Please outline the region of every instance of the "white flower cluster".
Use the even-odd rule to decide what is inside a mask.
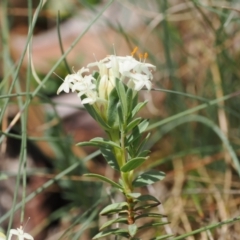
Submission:
[[[19,238],[17,239],[22,240],[26,239],[33,240],[35,239],[29,234],[24,232],[23,228],[22,227],[21,225],[20,228],[15,229],[11,229],[9,235],[8,240],[11,240],[13,235],[19,236],[17,237]]]
[[[151,88],[151,80],[154,78],[150,69],[155,70],[155,66],[151,64],[140,61],[138,61],[132,56],[121,57],[121,56],[110,55],[105,58],[101,60],[87,65],[87,68],[82,67],[78,72],[73,74],[67,75],[64,81],[57,91],[57,95],[62,91],[67,93],[71,90],[72,92],[77,91],[80,98],[83,94],[87,97],[81,102],[84,104],[92,104],[98,101],[106,101],[111,91],[115,85],[115,78],[117,78],[125,83],[129,87],[137,91],[141,90],[145,86],[149,91]],[[97,82],[92,75],[82,75],[88,72],[90,67],[98,67],[100,76],[100,81],[97,87]]]

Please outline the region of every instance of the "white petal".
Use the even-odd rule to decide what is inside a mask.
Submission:
[[[86,99],[82,100],[82,104],[91,104],[91,105],[97,101],[91,98],[84,98]]]
[[[11,228],[10,233],[15,235],[19,235],[19,231],[15,229],[12,229]]]
[[[89,72],[89,69],[88,68],[84,68],[84,67],[80,69],[77,73],[77,74],[81,75],[85,72]]]
[[[26,233],[24,233],[23,237],[27,239],[33,240],[34,239],[30,234]]]
[[[67,93],[69,93],[69,91],[72,86],[72,84],[70,83],[65,82],[58,88],[57,93],[58,94],[63,91]]]

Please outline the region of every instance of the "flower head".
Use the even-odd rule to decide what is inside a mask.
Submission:
[[[62,91],[67,92],[67,93],[71,90],[78,93],[78,95],[82,100],[82,104],[94,104],[95,102],[106,103],[110,94],[112,90],[115,86],[115,79],[117,78],[135,91],[139,91],[145,87],[149,90],[151,89],[153,76],[152,74],[152,70],[155,70],[155,66],[151,64],[147,63],[140,58],[140,61],[136,60],[133,55],[136,51],[136,48],[131,56],[126,56],[126,57],[111,55],[99,61],[94,62],[87,65],[87,68],[82,67],[78,72],[73,74],[67,75],[63,83],[59,88],[57,92],[58,94]],[[92,75],[82,75],[89,72],[89,68],[92,68],[97,66],[99,74],[99,78],[95,79]]]
[[[35,240],[34,239],[30,234],[24,232],[23,228],[22,227],[21,225],[20,228],[15,229],[11,229],[10,231],[8,240],[11,240],[12,236],[14,235],[18,236],[18,239],[21,240],[27,239],[31,240]]]

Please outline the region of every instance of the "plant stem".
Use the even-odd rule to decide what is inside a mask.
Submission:
[[[229,224],[240,220],[240,217],[236,217],[236,218],[229,219],[224,221],[209,225],[198,229],[183,235],[173,238],[173,240],[187,239],[186,238],[186,237],[191,236],[198,233],[212,229],[219,227],[225,224]]]

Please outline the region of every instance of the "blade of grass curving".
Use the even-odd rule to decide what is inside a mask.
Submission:
[[[175,90],[182,91],[183,87],[182,86],[182,82],[177,78],[175,68],[176,68],[176,64],[173,59],[172,56],[171,51],[173,43],[173,34],[171,29],[170,28],[167,16],[168,6],[168,1],[160,1],[159,4],[159,10],[163,13],[164,17],[161,24],[162,24],[162,37],[164,49],[164,53],[166,64],[168,75],[169,77],[173,83],[173,87]],[[179,102],[179,106],[182,109],[186,106],[184,101],[181,101],[181,99],[174,99]]]
[[[57,21],[57,30],[59,42],[59,44],[62,55],[64,55],[64,51],[62,41],[60,30],[60,13],[58,10]],[[66,57],[63,59],[63,61],[67,70],[69,74],[71,74],[71,70],[67,62]]]
[[[7,98],[16,97],[25,96],[29,95],[29,92],[20,92],[22,93],[18,93],[10,94],[2,95],[1,94],[0,99]]]
[[[169,123],[165,125],[160,134],[159,139],[168,132],[180,125],[185,123],[195,121],[200,122],[205,125],[209,127],[217,134],[224,144],[228,151],[232,159],[236,169],[240,177],[240,164],[237,156],[227,138],[220,128],[212,121],[208,119],[205,117],[198,115],[191,115],[187,117],[189,118],[180,118],[173,123]]]
[[[21,118],[21,122],[22,126],[21,127],[22,131],[22,135],[21,152],[23,152],[22,156],[23,166],[23,172],[22,181],[23,183],[22,200],[23,204],[21,210],[20,222],[22,223],[24,222],[25,202],[26,197],[27,179],[27,130],[28,110],[28,105],[25,109],[24,114],[22,114]],[[26,85],[26,93],[30,92],[31,72],[31,55],[29,55],[29,60],[27,68]],[[32,28],[31,23],[32,25],[32,1],[28,0],[28,21],[30,30]],[[28,94],[25,99],[27,99],[25,101],[29,99],[31,102],[31,96]],[[19,85],[19,89],[21,85],[19,81],[18,80]],[[15,91],[18,92],[22,92],[22,90],[20,91]],[[16,88],[18,85],[17,83]]]
[[[231,224],[237,221],[240,221],[240,216],[238,217],[237,217],[230,219],[222,221],[217,223],[211,224],[207,226],[203,227],[188,233],[182,235],[174,238],[171,240],[176,240],[185,239],[189,236],[195,235],[195,234],[209,230],[219,227],[226,224]]]
[[[65,142],[69,140],[67,138],[51,137],[35,137],[27,136],[27,139],[33,141],[40,141],[55,142],[62,142],[64,141]],[[7,133],[0,131],[0,134],[3,134],[8,137],[16,139],[20,139],[22,138],[21,135],[17,134]]]
[[[180,152],[169,155],[168,156],[155,161],[153,163],[149,163],[146,169],[144,170],[152,169],[163,164],[178,158],[182,158],[188,155],[195,154],[195,155],[204,154],[210,154],[217,151],[220,152],[221,152],[222,148],[222,146],[217,146],[213,145],[215,146],[208,146],[192,148],[191,150],[180,151]]]
[[[208,103],[211,100],[209,100],[205,98],[201,97],[186,93],[172,90],[157,88],[152,88],[151,91],[157,91],[164,92],[172,94],[174,94],[190,98],[200,101]],[[148,89],[143,89],[146,90]]]
[[[148,131],[155,128],[163,125],[169,122],[177,119],[187,115],[198,111],[205,108],[215,105],[220,102],[225,101],[229,99],[237,96],[240,95],[240,91],[236,91],[236,92],[230,94],[223,97],[212,100],[207,103],[202,104],[198,106],[179,113],[160,121],[150,125],[146,130],[147,131]]]

